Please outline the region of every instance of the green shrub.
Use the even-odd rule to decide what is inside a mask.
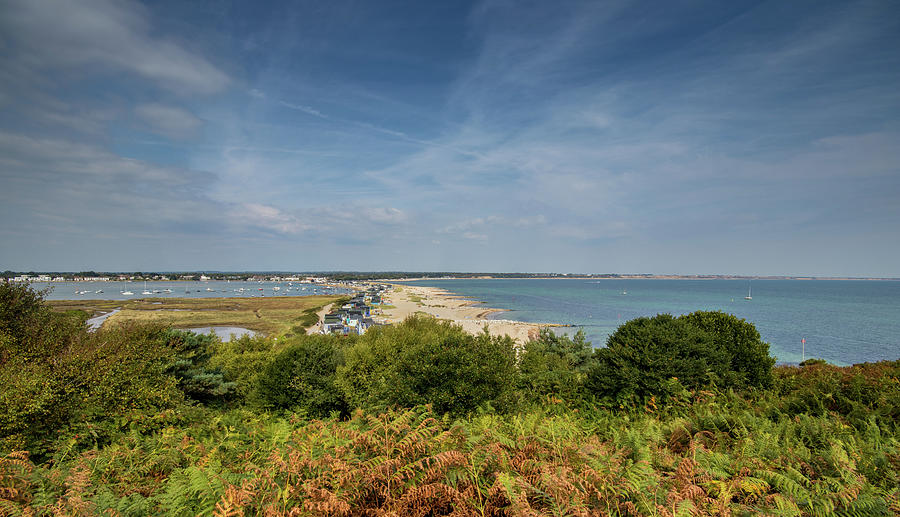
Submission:
[[[371,329],[347,351],[346,364],[339,368],[339,384],[349,403],[354,407],[370,408],[396,405],[406,407],[422,404],[432,404],[435,410],[441,413],[463,414],[487,403],[503,408],[511,403],[516,383],[514,341],[508,337],[494,337],[484,333],[474,336],[465,332],[460,326],[423,316],[411,316],[401,324]]]
[[[620,405],[643,404],[652,397],[662,400],[666,399],[685,388],[692,389],[707,386],[721,379],[727,374],[730,362],[726,351],[717,346],[712,335],[668,314],[661,314],[652,318],[642,317],[628,321],[617,329],[608,339],[606,348],[599,349],[595,352],[596,364],[590,371],[586,380],[587,392]]]
[[[156,411],[176,406],[183,398],[174,376],[167,374],[177,357],[176,350],[167,345],[164,329],[158,326],[134,325],[107,327],[93,333],[88,333],[79,314],[54,314],[43,302],[42,293],[35,292],[26,285],[3,283],[0,287],[0,330],[0,343],[3,347],[3,360],[0,367],[0,446],[26,448],[40,454],[56,439],[56,434],[68,427],[116,418],[127,413]]]
[[[208,363],[210,367],[221,371],[226,381],[234,383],[237,400],[246,400],[254,388],[256,377],[276,355],[273,339],[268,337],[245,335],[227,342],[217,341],[212,344],[212,353]]]
[[[335,382],[337,369],[342,360],[342,352],[337,337],[318,335],[300,337],[271,360],[255,379],[255,398],[264,408],[279,409],[304,410],[308,415],[316,417],[326,417],[333,412],[346,412],[346,405]]]
[[[84,331],[84,314],[76,312],[56,313],[43,301],[47,291],[36,291],[27,284],[2,281],[0,285],[0,365],[11,359],[33,359],[42,360],[64,352],[70,345],[70,341]]]
[[[776,368],[773,390],[778,397],[785,413],[792,415],[802,413],[814,415],[826,415],[830,412],[838,414],[859,429],[866,429],[871,419],[885,428],[897,429],[900,421],[900,360],[858,364],[848,367],[839,367],[825,363],[809,364],[800,368],[787,366]]]
[[[563,335],[557,335],[546,328],[541,330],[538,338],[527,342],[519,358],[520,390],[525,397],[535,401],[548,396],[554,396],[570,401],[578,398],[585,374],[593,363],[593,350],[590,342],[586,341],[583,331],[579,331],[573,338]]]
[[[221,340],[212,334],[204,335],[198,334],[188,331],[170,329],[163,336],[168,345],[175,353],[175,360],[168,370],[178,381],[178,386],[187,397],[193,400],[207,404],[224,402],[237,397],[236,383],[226,380],[221,370],[209,364],[214,345]]]
[[[175,358],[174,353],[166,344],[163,329],[153,326],[128,325],[105,328],[94,333],[83,332],[69,337],[68,347],[58,353],[49,356],[44,349],[37,355],[18,356],[7,361],[0,369],[0,437],[9,444],[17,444],[40,454],[46,445],[54,440],[56,431],[84,422],[97,422],[110,419],[126,413],[151,412],[176,406],[184,399],[175,378],[168,373]],[[48,348],[55,348],[50,342]]]
[[[642,404],[653,398],[665,400],[686,389],[693,390],[716,386],[722,389],[771,386],[774,360],[768,354],[768,344],[761,341],[759,334],[751,323],[721,312],[699,311],[676,318],[668,314],[661,314],[652,318],[642,317],[626,322],[609,337],[606,348],[599,349],[594,353],[598,363],[591,370],[586,381],[587,392],[620,405]]]
[[[725,350],[730,357],[730,369],[722,380],[724,385],[731,387],[769,387],[772,382],[772,368],[776,360],[769,355],[769,344],[762,341],[759,333],[753,324],[733,315],[718,311],[697,311],[678,318],[712,335],[717,346]]]

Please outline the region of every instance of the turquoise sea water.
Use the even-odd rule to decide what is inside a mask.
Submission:
[[[722,310],[754,323],[765,341],[770,342],[770,352],[782,363],[797,363],[801,361],[801,339],[806,338],[806,358],[817,357],[839,365],[887,359],[900,359],[900,281],[744,280],[649,280],[523,279],[469,279],[463,280],[430,280],[410,282],[415,285],[439,287],[481,301],[485,306],[510,310],[492,317],[522,321],[573,324],[584,331],[595,346],[602,346],[618,325],[632,318],[667,313],[677,315],[699,310]],[[752,301],[743,300],[752,284]]]

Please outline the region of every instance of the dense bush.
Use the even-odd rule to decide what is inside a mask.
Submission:
[[[153,411],[177,405],[183,399],[176,380],[169,372],[177,358],[176,351],[168,345],[165,330],[155,326],[119,326],[88,333],[81,315],[53,313],[43,302],[43,295],[24,284],[2,283],[0,287],[0,343],[4,347],[0,367],[0,446],[27,448],[40,454],[55,440],[58,432],[84,423],[111,419],[135,411]]]
[[[794,414],[826,415],[831,413],[839,415],[858,428],[863,429],[872,421],[884,426],[896,429],[900,426],[900,360],[858,364],[848,367],[837,367],[823,362],[811,363],[799,368],[786,366],[776,368],[773,391],[781,399],[785,413]]]
[[[586,388],[589,393],[621,405],[642,404],[651,398],[665,399],[686,388],[697,388],[708,385],[723,378],[728,371],[730,361],[726,351],[716,345],[714,338],[710,334],[668,314],[661,314],[652,318],[644,317],[631,320],[622,325],[609,337],[606,348],[598,349],[595,353],[596,363],[588,374]]]
[[[593,363],[593,349],[590,342],[586,341],[584,334],[581,330],[572,337],[556,334],[544,327],[537,338],[527,342],[519,358],[520,381],[519,386],[524,397],[533,401],[549,396],[557,397],[570,401],[578,399],[581,395],[581,387],[586,373]]]
[[[83,330],[85,320],[84,315],[76,312],[62,314],[53,312],[44,302],[45,291],[35,291],[28,284],[3,281],[0,284],[0,365],[11,359],[45,359],[63,352],[70,346],[70,341]]]
[[[753,324],[730,314],[719,311],[697,311],[678,318],[711,334],[717,347],[724,349],[730,357],[730,367],[722,381],[723,385],[738,387],[769,387],[772,382],[772,368],[776,360],[769,355],[769,344],[762,341],[759,333]]]
[[[609,337],[606,348],[598,349],[595,354],[597,362],[589,373],[586,381],[587,391],[600,398],[621,405],[641,404],[653,399],[664,400],[686,389],[693,390],[713,386],[724,389],[768,386],[772,383],[771,371],[775,360],[768,355],[768,344],[764,343],[753,325],[743,320],[721,312],[699,311],[676,318],[668,314],[637,318],[622,325]]]
[[[396,405],[406,407],[422,404],[432,404],[436,411],[463,414],[489,402],[499,408],[508,406],[514,394],[516,379],[514,342],[511,338],[491,336],[485,332],[475,336],[466,333],[460,326],[428,317],[414,316],[397,325],[371,329],[346,352],[346,364],[339,368],[339,384],[352,407],[370,408]]]
[[[221,340],[211,334],[204,335],[186,331],[170,329],[164,335],[167,344],[173,351],[175,355],[174,362],[167,371],[177,379],[179,387],[187,398],[204,403],[220,403],[233,399],[237,394],[236,383],[226,380],[221,370],[209,363],[215,344]]]
[[[333,412],[346,412],[346,405],[336,384],[336,371],[343,359],[340,338],[332,336],[314,335],[299,337],[267,364],[255,380],[255,398],[264,408],[302,410],[312,417],[326,417]]]
[[[225,381],[234,383],[237,400],[246,400],[254,388],[257,376],[271,360],[276,353],[273,339],[265,336],[253,336],[245,335],[227,342],[217,341],[212,344],[212,353],[208,363],[209,367],[222,371]]]
[[[177,405],[183,398],[176,379],[168,373],[175,358],[172,349],[166,345],[163,329],[147,326],[126,326],[104,329],[94,333],[81,332],[67,337],[67,347],[50,355],[45,349],[39,353],[11,358],[0,367],[0,438],[7,443],[39,451],[55,438],[57,431],[86,422],[105,420],[136,411],[152,412]],[[58,348],[51,342],[48,349]]]

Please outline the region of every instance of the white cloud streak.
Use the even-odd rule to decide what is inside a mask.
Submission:
[[[175,41],[154,36],[148,11],[140,4],[129,0],[84,0],[74,3],[63,0],[2,0],[0,27],[12,43],[17,62],[26,68],[39,70],[51,67],[75,68],[96,65],[116,71],[125,71],[155,82],[165,88],[179,92],[208,94],[224,89],[231,81],[226,74],[207,60],[191,52]]]
[[[177,107],[156,103],[140,104],[134,108],[135,114],[156,133],[178,139],[188,138],[196,134],[198,129],[203,125],[203,121],[188,111]]]

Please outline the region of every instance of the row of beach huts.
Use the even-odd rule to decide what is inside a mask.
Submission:
[[[370,285],[367,289],[356,293],[353,298],[338,309],[326,314],[320,324],[321,334],[354,335],[352,334],[363,335],[370,327],[381,324],[375,322],[372,316],[377,307],[383,304],[383,294],[391,287],[387,285]]]

